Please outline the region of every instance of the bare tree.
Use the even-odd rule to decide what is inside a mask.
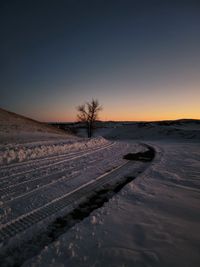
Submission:
[[[91,101],[77,107],[78,113],[78,115],[77,116],[79,121],[87,123],[86,124],[86,125],[88,137],[89,139],[92,135],[94,126],[94,122],[98,119],[98,114],[102,109],[102,105],[101,107],[97,99],[96,100],[92,99]]]

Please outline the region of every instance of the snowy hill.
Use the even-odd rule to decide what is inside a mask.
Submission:
[[[0,143],[16,142],[21,143],[32,140],[41,140],[60,137],[61,138],[72,137],[72,135],[68,134],[67,134],[63,131],[53,127],[41,122],[22,116],[12,112],[7,111],[1,108],[0,109]]]
[[[147,122],[117,122],[110,124],[104,126],[104,127],[96,129],[95,136],[102,136],[106,138],[113,139],[124,139],[147,140],[188,140],[195,140],[200,141],[200,120],[188,120],[184,119],[182,120],[169,121]]]

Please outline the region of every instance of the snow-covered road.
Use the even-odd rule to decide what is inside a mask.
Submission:
[[[154,266],[199,266],[200,260],[200,233],[199,229],[200,217],[199,207],[200,203],[200,147],[198,142],[153,142],[147,143],[156,149],[156,156],[153,162],[128,162],[123,159],[124,155],[133,152],[146,151],[146,147],[133,141],[121,142],[108,141],[102,138],[96,138],[86,145],[81,141],[54,144],[46,143],[47,149],[44,143],[28,144],[19,149],[12,146],[13,153],[8,152],[9,156],[14,153],[11,161],[1,166],[0,173],[0,238],[1,244],[0,257],[1,265],[6,267],[24,263],[24,267],[69,266]],[[98,205],[88,217],[67,231],[60,232],[56,241],[50,240],[45,231],[49,224],[71,212],[98,190],[108,188],[110,184],[115,184],[125,177],[138,177],[128,184],[98,210]],[[37,157],[33,159],[30,152],[20,163],[20,151],[25,151],[26,146],[34,151],[38,151]],[[33,239],[41,234],[41,239]],[[28,259],[39,253],[34,259]],[[41,252],[43,244],[47,244]]]
[[[23,265],[24,267],[63,266],[108,266],[112,267],[125,266],[186,266],[198,267],[200,263],[200,233],[199,229],[200,221],[200,166],[199,162],[200,156],[200,148],[199,143],[179,143],[171,142],[166,143],[156,142],[152,144],[157,150],[156,158],[149,168],[135,180],[127,185],[107,203],[101,209],[93,211],[91,215],[83,221],[76,225],[69,231],[61,236],[54,242],[50,245],[45,247],[41,253],[36,257],[28,261]]]
[[[122,142],[121,143],[108,141],[102,138],[98,138],[95,140],[91,140],[92,144],[82,145],[78,144],[79,149],[69,150],[67,154],[59,144],[60,151],[59,155],[51,154],[41,158],[31,159],[21,162],[8,164],[1,166],[0,175],[0,241],[3,247],[9,248],[11,244],[18,243],[27,236],[29,238],[42,229],[49,223],[58,217],[72,210],[86,197],[106,184],[111,184],[116,182],[131,172],[142,171],[146,165],[140,163],[130,164],[122,158],[126,153],[133,152],[143,151],[147,149],[141,145]],[[17,149],[14,149],[16,155],[18,153]],[[73,144],[76,149],[77,145]],[[57,148],[56,152],[59,152]]]

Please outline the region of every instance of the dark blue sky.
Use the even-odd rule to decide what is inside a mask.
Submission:
[[[101,119],[138,120],[164,119],[189,117],[200,118],[199,100],[200,96],[200,1],[185,0],[135,1],[83,0],[15,1],[3,0],[0,4],[0,32],[1,36],[0,51],[0,106],[7,109],[41,120],[74,120],[76,112],[75,106],[92,98],[98,98],[104,108]]]

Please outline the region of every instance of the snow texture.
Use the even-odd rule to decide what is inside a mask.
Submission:
[[[34,159],[43,158],[47,156],[57,155],[72,152],[79,151],[97,146],[105,145],[108,141],[106,139],[98,137],[100,138],[95,138],[90,140],[86,139],[87,140],[79,140],[73,139],[53,141],[54,142],[41,141],[17,145],[13,144],[8,144],[4,146],[0,147],[0,165],[14,163],[21,162]]]
[[[118,195],[114,197],[100,209],[93,212],[90,217],[73,227],[73,229],[62,235],[58,240],[47,247],[36,257],[25,263],[22,267],[66,266],[170,266],[189,266],[198,267],[200,262],[200,255],[199,251],[200,239],[199,225],[200,219],[199,207],[200,181],[200,169],[199,165],[200,151],[199,145],[188,143],[159,143],[153,143],[157,150],[157,157],[149,169],[135,180],[125,187],[122,190]]]
[[[0,228],[1,252],[7,247],[10,252],[5,262],[1,262],[1,266],[15,266],[19,256],[27,251],[20,251],[20,247],[25,241],[44,230],[51,221],[67,212],[63,207],[70,200],[70,196],[74,196],[73,202],[68,207],[68,211],[76,206],[83,196],[79,194],[83,188],[86,193],[95,191],[97,186],[104,185],[107,178],[108,184],[129,174],[133,177],[137,173],[137,177],[112,198],[102,207],[93,211],[89,216],[43,248],[37,256],[29,259],[29,254],[25,255],[26,261],[22,267],[93,266],[131,266],[172,266],[199,267],[200,261],[200,233],[199,229],[200,217],[200,131],[199,124],[193,121],[189,122],[182,121],[178,123],[166,122],[144,124],[118,123],[111,123],[104,128],[96,131],[96,137],[90,140],[63,134],[58,130],[0,109],[0,139]],[[144,163],[140,162],[127,163],[123,158],[124,154],[141,152],[147,150],[141,141],[153,147],[156,151],[156,156],[154,160],[145,171],[137,172]],[[12,247],[17,247],[16,254],[12,254]],[[101,134],[109,140],[97,135]]]

